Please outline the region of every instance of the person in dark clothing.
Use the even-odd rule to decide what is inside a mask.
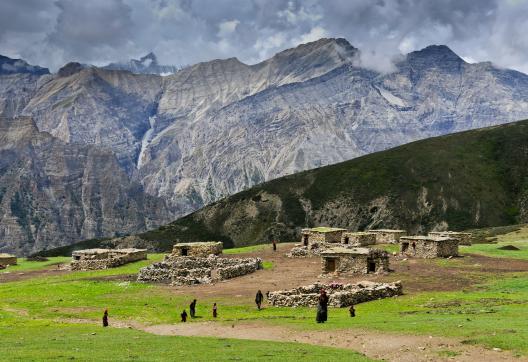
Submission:
[[[195,312],[196,304],[197,300],[195,298],[191,303],[189,307],[190,307],[190,314],[191,318],[195,318]]]
[[[185,310],[181,313],[181,322],[186,322],[187,318],[187,314]]]
[[[108,311],[109,310],[105,309],[102,320],[103,324],[103,327],[108,327],[109,323],[108,322]]]
[[[261,290],[258,290],[258,291],[255,298],[255,302],[259,310],[261,309],[261,305],[264,298],[262,293]]]
[[[355,317],[355,310],[354,305],[351,305],[349,309],[350,315],[350,317]]]
[[[212,311],[213,313],[213,318],[217,318],[217,304],[215,303],[214,302]]]
[[[276,251],[277,249],[277,245],[276,240],[273,240],[272,243],[273,247],[273,251]]]
[[[327,312],[328,302],[329,298],[324,290],[322,290],[319,297],[317,311],[316,319],[317,323],[323,323],[328,320],[327,319]]]
[[[413,255],[416,255],[416,244],[413,240],[412,245],[413,251]]]

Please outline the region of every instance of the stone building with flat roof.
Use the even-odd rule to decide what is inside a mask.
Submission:
[[[407,234],[405,230],[389,229],[374,229],[372,230],[367,230],[368,232],[376,234],[376,243],[379,244],[395,244],[399,242],[400,237],[404,236]]]
[[[70,264],[71,270],[95,270],[106,269],[120,266],[135,261],[147,259],[147,249],[141,249],[130,248],[126,249],[89,249],[74,251],[72,254],[72,260]]]
[[[404,236],[400,238],[400,250],[401,254],[406,256],[423,258],[452,257],[458,256],[458,241],[456,238],[427,236]]]
[[[308,246],[312,244],[329,243],[340,243],[341,241],[342,234],[348,230],[340,228],[322,227],[317,227],[315,228],[311,228],[303,229],[301,233],[301,242],[303,246]]]
[[[198,242],[180,243],[176,243],[173,247],[172,256],[183,256],[202,257],[206,257],[210,255],[218,255],[222,254],[223,250],[223,242],[211,241],[209,242]]]
[[[376,234],[369,232],[343,232],[341,239],[341,244],[346,245],[357,246],[361,246],[372,245],[376,243]]]
[[[4,267],[5,267],[8,265],[16,265],[17,263],[17,257],[14,255],[9,254],[5,253],[0,253],[0,265]]]
[[[340,274],[363,273],[363,274],[389,272],[389,257],[387,252],[379,249],[361,248],[352,248],[336,247],[320,252],[322,266],[322,274]]]
[[[461,232],[449,231],[435,231],[433,232],[429,232],[428,236],[437,237],[444,237],[455,238],[459,241],[459,245],[471,245],[471,241],[472,233]]]

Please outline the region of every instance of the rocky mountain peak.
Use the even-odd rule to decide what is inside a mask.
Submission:
[[[133,73],[146,74],[154,74],[165,75],[175,73],[178,69],[177,67],[169,65],[159,65],[158,63],[157,56],[153,52],[149,52],[149,53],[139,59],[132,59],[125,63],[112,63],[102,68],[113,70],[127,70]]]
[[[455,53],[448,47],[445,45],[430,45],[420,50],[412,52],[407,55],[407,61],[413,65],[424,67],[436,67],[449,68],[454,66],[457,67],[464,63],[464,60]]]
[[[68,77],[74,74],[79,72],[84,68],[83,65],[77,62],[69,62],[61,68],[59,69],[58,74],[59,77]]]
[[[0,74],[14,74],[27,73],[35,75],[42,75],[49,74],[49,69],[45,68],[28,64],[27,62],[21,59],[14,59],[4,56],[0,55]]]

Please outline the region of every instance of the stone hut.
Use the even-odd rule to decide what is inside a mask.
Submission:
[[[341,241],[342,234],[348,230],[340,228],[322,227],[315,227],[317,228],[303,229],[301,233],[302,235],[301,242],[303,246],[308,246],[312,244],[329,243],[340,243]]]
[[[400,238],[400,250],[402,255],[413,257],[426,258],[447,257],[458,256],[458,241],[456,238],[423,236],[405,236]]]
[[[405,230],[387,229],[375,229],[373,230],[368,230],[368,232],[377,234],[376,235],[376,243],[379,244],[395,244],[399,242],[400,237],[404,236],[407,234]]]
[[[461,232],[449,231],[437,231],[433,232],[429,232],[428,236],[437,237],[445,237],[454,238],[458,239],[459,243],[459,245],[471,245],[471,241],[472,233]]]
[[[147,249],[139,249],[129,248],[127,249],[88,249],[75,251],[72,253],[71,270],[97,270],[117,267],[135,261],[147,259]]]
[[[389,257],[387,252],[379,249],[361,248],[350,248],[336,247],[324,251],[320,253],[322,266],[322,274],[328,274],[333,273],[338,274],[361,273],[365,274],[387,272],[389,271]]]
[[[17,263],[17,257],[13,255],[5,253],[0,253],[0,265],[4,266],[4,267],[8,265],[16,265]]]
[[[341,244],[348,245],[357,246],[361,246],[372,245],[376,243],[376,234],[369,232],[343,232],[341,239]]]
[[[172,255],[175,256],[183,256],[202,257],[206,257],[210,255],[218,255],[222,254],[223,250],[223,246],[222,242],[210,241],[212,242],[198,242],[182,243],[178,243],[173,246]]]

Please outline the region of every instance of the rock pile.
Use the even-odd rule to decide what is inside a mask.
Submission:
[[[168,283],[172,285],[181,285],[206,284],[222,280],[233,278],[252,273],[262,268],[262,259],[258,258],[225,258],[212,255],[208,257],[183,257],[170,255],[165,257],[164,261],[156,263],[141,269],[138,275],[138,282],[149,282]]]
[[[345,307],[356,304],[373,300],[397,296],[403,294],[403,289],[400,281],[392,283],[380,283],[365,281],[355,284],[343,284],[337,283],[327,284],[317,283],[288,290],[270,292],[268,296],[268,302],[274,306],[301,307],[315,307],[318,303],[318,298],[321,290],[325,290],[329,297],[329,306],[336,307]]]
[[[335,244],[325,243],[314,243],[307,246],[296,244],[296,246],[291,249],[289,253],[286,254],[287,257],[292,258],[297,258],[308,257],[316,255],[320,255],[321,252],[326,250],[336,245]]]

